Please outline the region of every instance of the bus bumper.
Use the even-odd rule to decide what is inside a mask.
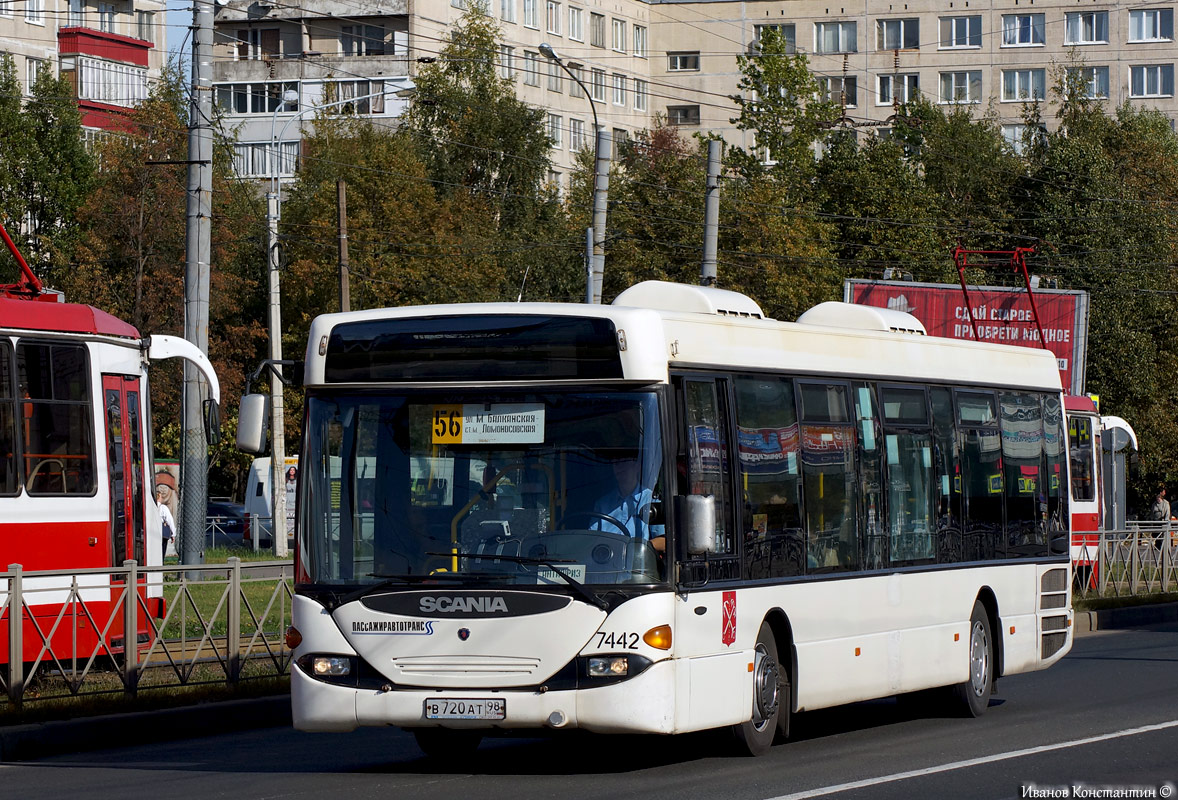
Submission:
[[[292,712],[294,728],[305,731],[350,731],[362,726],[376,726],[523,729],[555,729],[578,728],[600,733],[675,733],[675,666],[672,660],[655,663],[639,676],[612,685],[578,690],[541,692],[534,690],[405,690],[383,691],[345,687],[324,683],[309,676],[296,666],[291,669]],[[438,697],[460,699],[500,698],[507,700],[504,720],[426,720],[425,700]]]

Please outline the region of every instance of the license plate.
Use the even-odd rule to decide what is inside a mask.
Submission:
[[[505,720],[506,701],[502,698],[482,699],[451,698],[429,698],[424,701],[425,719],[454,720]]]

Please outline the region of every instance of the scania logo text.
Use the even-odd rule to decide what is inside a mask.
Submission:
[[[508,614],[509,610],[504,598],[497,596],[467,597],[461,596],[455,597],[443,596],[439,597],[429,596],[422,596],[419,602],[419,610],[424,613],[499,613]]]

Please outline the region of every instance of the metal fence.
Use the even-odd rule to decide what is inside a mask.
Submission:
[[[1178,525],[1168,522],[1130,522],[1126,530],[1104,532],[1099,535],[1099,542],[1083,547],[1075,558],[1077,565],[1074,571],[1073,595],[1078,598],[1111,597],[1178,592]]]
[[[170,687],[236,683],[285,675],[289,672],[290,652],[285,643],[285,632],[291,621],[293,576],[291,561],[244,563],[231,557],[226,564],[169,566],[144,568],[129,560],[120,568],[29,572],[14,564],[0,575],[0,631],[6,633],[6,663],[0,659],[0,687],[12,705],[104,694],[136,695],[145,691]]]

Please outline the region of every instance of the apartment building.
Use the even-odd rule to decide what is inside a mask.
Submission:
[[[0,51],[12,56],[26,97],[41,71],[48,70],[65,75],[74,87],[87,136],[100,135],[102,131],[119,128],[127,113],[147,96],[150,82],[160,77],[164,61],[164,2],[160,0],[115,0],[111,2],[88,0],[67,0],[59,4],[36,0],[26,0],[22,3],[0,0]]]
[[[756,143],[732,124],[739,74],[737,55],[756,53],[758,39],[768,26],[777,30],[795,51],[806,53],[827,97],[843,105],[848,122],[861,131],[886,129],[896,105],[920,92],[938,103],[997,113],[1012,144],[1021,141],[1021,115],[1025,102],[1045,98],[1060,70],[1073,70],[1087,95],[1113,108],[1127,101],[1178,114],[1174,93],[1174,5],[1083,0],[860,0],[852,5],[833,5],[825,0],[483,0],[503,32],[496,63],[502,75],[514,81],[519,98],[546,110],[552,143],[553,180],[563,184],[580,148],[592,146],[594,118],[618,140],[652,125],[657,114],[684,129],[719,132],[731,143],[750,149]],[[473,0],[309,0],[306,8],[245,0],[230,0],[216,15],[216,77],[218,102],[231,125],[241,125],[237,162],[241,175],[265,175],[273,165],[285,176],[293,173],[301,125],[286,125],[301,112],[329,102],[373,94],[414,75],[421,61],[439,57],[451,27]],[[392,121],[405,104],[390,93],[347,109]],[[282,138],[280,164],[267,162],[268,142]],[[566,67],[545,57],[540,44],[548,44]]]

